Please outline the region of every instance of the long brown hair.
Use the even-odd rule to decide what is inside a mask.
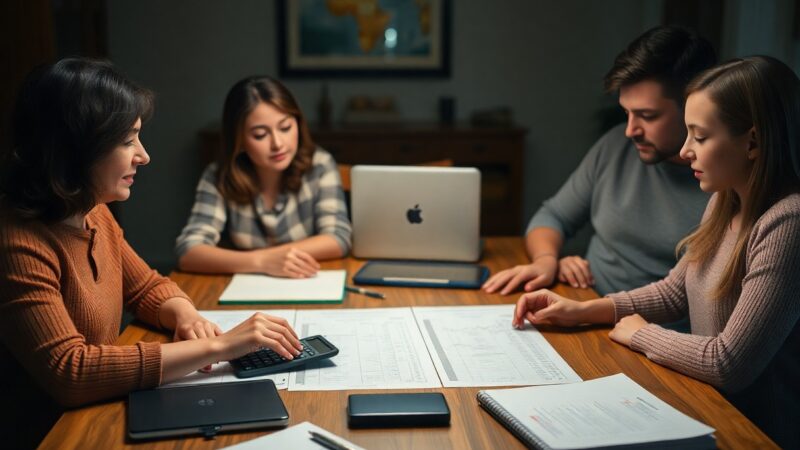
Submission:
[[[300,189],[303,175],[311,168],[313,155],[316,146],[311,138],[306,120],[295,99],[286,87],[276,80],[266,76],[247,77],[236,83],[227,94],[223,110],[222,135],[222,147],[217,158],[218,167],[217,180],[217,188],[224,197],[240,204],[246,204],[252,202],[259,192],[259,181],[251,160],[243,150],[242,145],[245,119],[260,102],[267,103],[281,111],[294,117],[298,125],[298,148],[295,156],[281,178],[281,190],[296,192]]]
[[[705,264],[718,248],[734,216],[741,212],[741,225],[732,254],[713,293],[716,298],[739,295],[745,272],[746,251],[749,235],[760,216],[779,200],[800,188],[800,81],[795,73],[783,63],[773,58],[764,56],[754,56],[731,61],[703,72],[687,86],[687,96],[703,90],[715,105],[719,118],[733,136],[740,136],[754,128],[756,144],[760,152],[753,165],[747,184],[749,197],[744,203],[732,189],[719,192],[708,218],[697,230],[678,243],[678,252],[685,250],[687,260]]]

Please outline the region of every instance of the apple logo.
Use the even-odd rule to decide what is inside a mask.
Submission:
[[[422,223],[423,219],[421,217],[421,210],[418,204],[411,209],[408,209],[406,215],[409,223],[414,224],[418,224]]]

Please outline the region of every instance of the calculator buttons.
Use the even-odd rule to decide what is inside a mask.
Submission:
[[[338,354],[338,350],[326,341],[320,336],[315,336],[305,340],[301,340],[301,348],[299,354],[290,359],[285,358],[276,352],[268,348],[262,348],[254,352],[233,360],[231,362],[237,377],[244,378],[285,371],[304,365],[308,361],[315,361],[319,358],[328,358]],[[325,344],[325,348],[330,348],[326,351],[318,351],[307,342],[312,340],[316,340]]]

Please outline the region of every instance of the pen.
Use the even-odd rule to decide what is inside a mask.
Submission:
[[[350,286],[346,286],[345,289],[346,291],[355,293],[375,298],[381,299],[385,299],[385,295],[383,293],[372,291],[367,290],[362,288]]]
[[[328,437],[314,431],[309,431],[310,437],[311,440],[318,443],[324,447],[331,450],[351,450],[351,448],[336,441]]]

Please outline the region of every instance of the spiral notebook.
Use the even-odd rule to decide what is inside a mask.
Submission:
[[[717,447],[713,429],[685,415],[654,396],[622,373],[579,383],[507,389],[481,390],[477,396],[480,405],[527,446],[532,449],[577,449],[592,448],[615,449],[659,448],[664,449],[712,449]]]

